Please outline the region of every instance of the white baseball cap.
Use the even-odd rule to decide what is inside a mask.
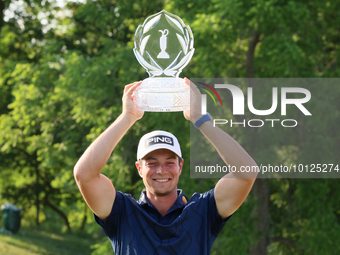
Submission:
[[[137,160],[139,160],[146,156],[149,153],[156,150],[161,149],[167,149],[175,153],[177,156],[182,157],[181,151],[179,143],[177,139],[174,135],[170,133],[165,131],[158,130],[146,134],[141,138],[138,145],[137,154]]]

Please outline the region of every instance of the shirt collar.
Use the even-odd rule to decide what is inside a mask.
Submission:
[[[181,189],[177,189],[178,198],[177,199],[173,206],[172,206],[168,212],[170,212],[176,209],[184,207],[187,203],[188,200],[186,196]],[[156,209],[153,204],[149,201],[146,195],[146,191],[142,191],[141,195],[138,202],[143,207],[147,205],[148,206]]]

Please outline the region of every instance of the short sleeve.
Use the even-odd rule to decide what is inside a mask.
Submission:
[[[225,219],[223,221],[223,218],[218,213],[215,199],[214,194],[214,189],[207,191],[208,199],[208,209],[209,215],[212,217],[209,217],[210,221],[210,226],[211,234],[215,236],[216,237],[222,229],[228,220],[230,219],[231,215]]]
[[[123,215],[124,207],[124,198],[123,194],[119,191],[116,191],[116,197],[110,214],[106,220],[105,221],[105,222],[101,220],[98,216],[94,214],[95,221],[102,227],[106,235],[110,238],[114,237],[115,236],[119,233],[120,224],[122,220],[121,219]]]

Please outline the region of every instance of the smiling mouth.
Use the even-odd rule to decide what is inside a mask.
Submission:
[[[160,183],[164,183],[169,181],[171,179],[168,178],[166,179],[155,179],[153,180]]]

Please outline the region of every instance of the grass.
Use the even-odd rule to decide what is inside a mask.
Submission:
[[[52,233],[43,230],[33,229],[22,229],[16,234],[0,233],[0,255],[61,255],[59,254],[68,255],[90,255],[92,251],[90,246],[96,243],[96,240],[89,237],[81,237],[77,235],[73,234]]]

